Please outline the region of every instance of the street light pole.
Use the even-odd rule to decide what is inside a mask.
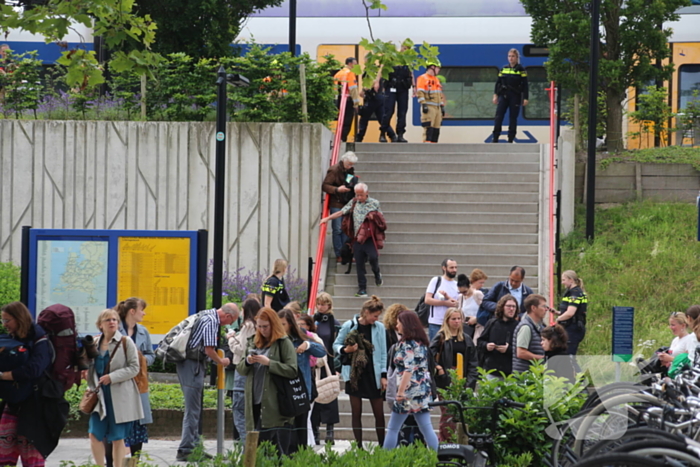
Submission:
[[[289,5],[289,51],[293,57],[296,53],[296,32],[297,10],[297,0],[290,0]]]
[[[214,221],[213,248],[212,306],[216,309],[221,308],[222,298],[222,287],[224,244],[224,214],[225,192],[225,159],[227,100],[227,75],[224,67],[220,66],[217,76],[217,109],[215,165]]]
[[[595,188],[596,166],[596,147],[597,139],[596,135],[597,119],[597,104],[599,44],[600,0],[591,0],[591,27],[590,50],[590,70],[589,93],[588,124],[588,141],[587,176],[586,231],[586,238],[590,241],[594,241],[595,207]]]

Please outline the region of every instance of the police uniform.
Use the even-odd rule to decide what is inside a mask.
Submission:
[[[390,73],[384,88],[384,114],[381,123],[380,131],[387,134],[393,141],[396,137],[398,142],[406,142],[403,138],[406,128],[406,116],[408,108],[409,96],[409,92],[412,85],[412,74],[408,66],[395,66],[394,71]],[[393,116],[395,105],[397,108],[397,115],[396,132],[391,128],[390,121]]]
[[[427,73],[425,73],[418,78],[416,85],[418,103],[421,107],[421,124],[424,129],[424,142],[438,143],[444,106],[442,86],[437,76],[433,76]]]
[[[348,68],[345,67],[336,73],[334,77],[336,84],[340,85],[338,102],[338,106],[340,109],[340,99],[342,95],[342,84],[347,82],[349,95],[347,101],[344,116],[343,126],[341,132],[341,141],[346,142],[352,125],[354,114],[354,107],[359,106],[360,100],[357,75]]]
[[[355,139],[356,142],[362,142],[372,115],[376,115],[377,120],[381,122],[384,112],[384,104],[385,100],[384,95],[382,92],[383,80],[380,80],[379,89],[377,92],[373,88],[364,90],[364,95],[363,106],[361,106],[359,112],[360,118],[358,132]]]
[[[513,142],[515,138],[517,130],[517,121],[523,101],[528,99],[528,85],[526,69],[519,63],[513,66],[505,65],[499,73],[495,88],[494,94],[498,96],[498,101],[493,134],[493,142],[497,143],[501,133],[502,125],[506,110],[509,110],[509,119],[508,142]]]
[[[569,306],[576,306],[576,311],[573,317],[564,321],[557,321],[567,330],[568,340],[567,354],[576,355],[580,343],[585,336],[588,298],[585,292],[578,285],[566,290],[558,311],[562,313],[566,312]]]

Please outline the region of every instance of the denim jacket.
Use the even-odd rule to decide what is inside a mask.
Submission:
[[[135,343],[136,347],[144,356],[149,366],[153,364],[155,360],[155,354],[149,333],[145,327],[139,324],[136,324],[136,330],[132,339]],[[139,421],[143,425],[153,423],[152,414],[150,404],[149,393],[147,392],[140,395],[144,414],[144,418]],[[124,321],[120,321],[120,326],[119,330],[124,336],[128,336],[128,335]]]
[[[319,358],[326,356],[326,350],[322,345],[311,340],[303,341],[300,339],[296,339],[292,341],[295,349],[304,342],[308,342],[310,346],[306,351],[300,354],[297,354],[297,363],[298,371],[303,377],[308,392],[309,400],[311,400],[312,393],[311,380],[312,377],[309,356],[313,356]]]
[[[374,347],[373,354],[373,367],[376,380],[377,388],[381,388],[381,379],[383,375],[386,376],[387,362],[386,330],[382,322],[377,321],[372,327],[372,343]],[[358,326],[358,321],[359,315],[355,315],[351,320],[347,320],[342,326],[333,345],[334,351],[340,354],[340,349],[344,346],[346,337],[352,330]],[[343,365],[341,374],[343,381],[350,381],[350,365]]]

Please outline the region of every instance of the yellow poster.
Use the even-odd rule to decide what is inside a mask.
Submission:
[[[146,301],[147,305],[145,318],[141,324],[145,326],[151,334],[161,335],[165,333],[189,315],[190,255],[190,238],[152,237],[119,237],[118,283],[117,296],[119,301],[132,297],[139,297]]]

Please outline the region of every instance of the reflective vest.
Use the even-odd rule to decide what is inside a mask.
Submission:
[[[360,99],[360,95],[358,85],[358,79],[356,74],[352,72],[349,68],[345,67],[335,74],[334,78],[336,82],[336,84],[340,85],[343,83],[348,83],[348,90],[354,106],[359,105]],[[342,93],[342,86],[338,93]]]
[[[427,73],[425,73],[418,78],[416,85],[416,91],[419,104],[424,104],[438,106],[444,105],[443,98],[442,86],[437,76],[432,76]]]

